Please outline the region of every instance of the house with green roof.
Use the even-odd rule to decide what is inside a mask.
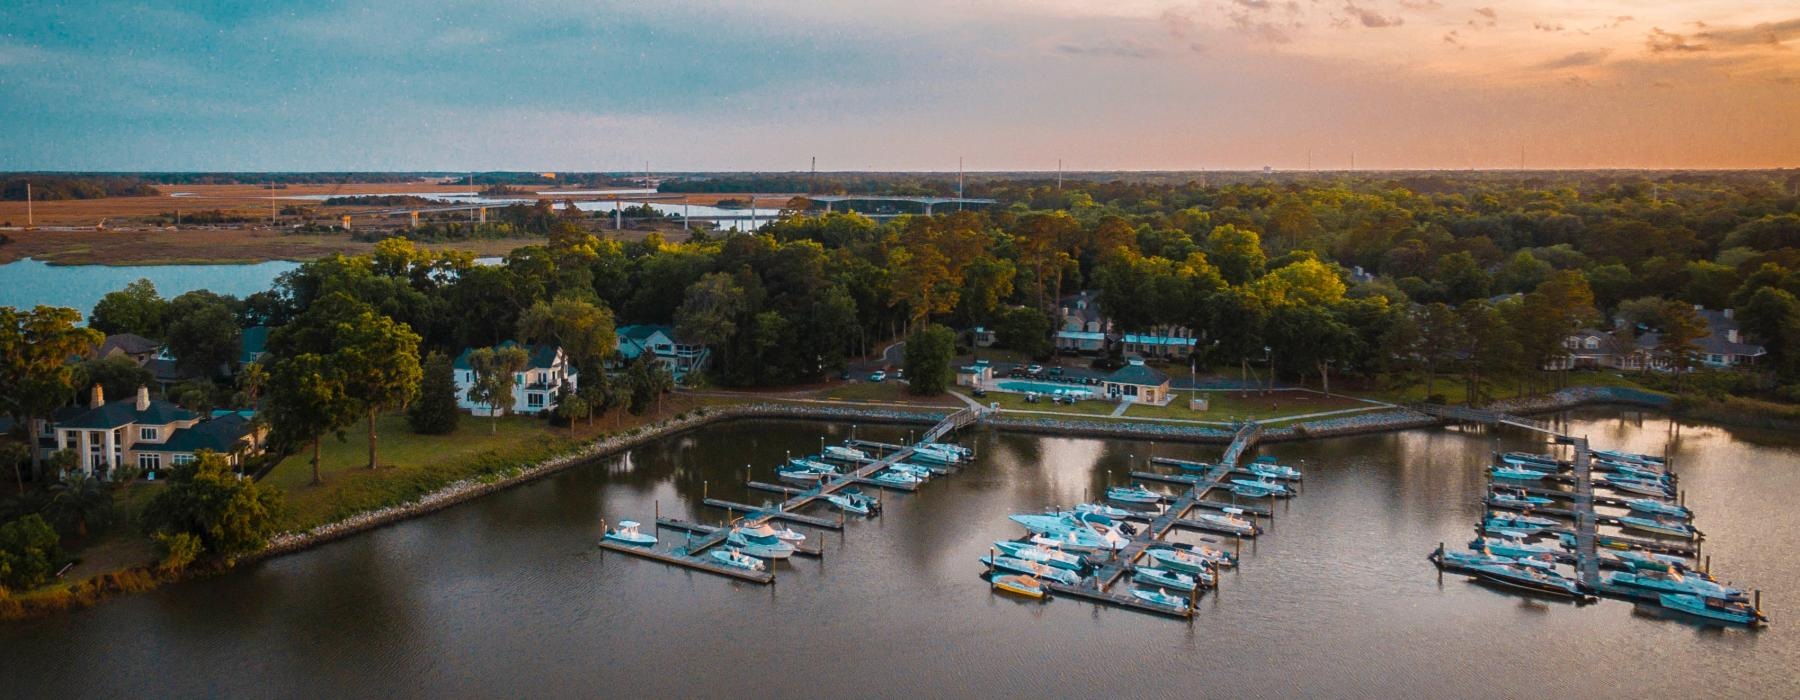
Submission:
[[[108,402],[98,384],[92,389],[88,406],[58,413],[49,428],[55,439],[50,451],[69,450],[78,455],[77,470],[102,479],[111,479],[121,466],[133,466],[148,475],[195,459],[198,452],[206,449],[222,454],[233,466],[260,448],[258,431],[249,419],[236,414],[211,420],[170,402],[150,398],[148,388],[140,386],[134,398]]]
[[[665,366],[677,382],[681,382],[688,373],[704,369],[711,353],[705,345],[681,340],[672,326],[648,324],[634,324],[617,328],[617,355],[620,359],[621,366],[646,353],[650,354]]]
[[[493,347],[498,348],[525,347],[529,358],[526,369],[514,374],[513,381],[514,413],[532,415],[539,414],[554,408],[558,393],[566,387],[571,393],[578,389],[578,371],[569,361],[567,354],[557,345],[522,345],[509,340]],[[474,388],[475,376],[468,357],[477,349],[470,347],[463,350],[453,361],[453,376],[456,385],[458,407],[475,415],[488,417],[504,410],[478,403],[470,399],[470,391]]]
[[[1114,400],[1147,403],[1162,405],[1171,398],[1169,376],[1155,368],[1147,366],[1142,358],[1130,358],[1127,364],[1104,378],[1102,388],[1107,397]]]

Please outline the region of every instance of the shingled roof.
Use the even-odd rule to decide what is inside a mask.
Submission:
[[[1143,364],[1141,360],[1133,360],[1125,366],[1108,375],[1105,381],[1113,383],[1126,384],[1142,386],[1159,386],[1169,381],[1169,377],[1164,373],[1156,369]]]
[[[150,425],[164,425],[178,421],[188,421],[197,418],[196,414],[168,401],[155,399],[148,402],[148,407],[142,411],[137,410],[135,398],[110,402],[96,408],[92,408],[58,422],[57,427],[77,429],[113,429],[133,424]]]

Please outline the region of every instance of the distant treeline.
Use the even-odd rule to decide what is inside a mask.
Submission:
[[[264,221],[265,216],[231,212],[218,209],[209,210],[176,212],[163,212],[156,217],[155,223],[162,225],[182,224],[187,225],[200,225],[246,223]]]
[[[662,182],[658,188],[660,192],[681,193],[787,192],[819,194],[867,194],[913,196],[948,196],[956,193],[956,182],[954,176],[947,180],[934,176],[907,174],[849,174],[813,175],[806,173],[749,173],[721,175],[692,175]]]
[[[0,200],[22,201],[27,199],[28,183],[30,198],[35,201],[81,199],[96,199],[115,196],[144,196],[161,194],[157,188],[135,177],[111,176],[90,176],[63,174],[55,175],[33,175],[9,175],[0,185]]]

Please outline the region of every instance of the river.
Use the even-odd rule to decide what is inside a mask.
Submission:
[[[1150,453],[1149,443],[976,432],[963,439],[981,452],[977,464],[910,495],[890,495],[886,515],[823,536],[826,558],[781,563],[774,587],[746,584],[596,550],[601,518],[649,520],[658,501],[663,514],[717,520],[724,514],[698,505],[701,494],[761,503],[741,485],[746,463],[764,480],[785,453],[817,450],[820,436],[845,437],[848,427],[804,422],[737,422],[696,431],[431,515],[222,575],[119,598],[78,614],[0,626],[9,696],[80,696],[830,697],[1640,697],[1800,697],[1794,601],[1800,600],[1800,514],[1789,504],[1800,483],[1800,452],[1793,439],[1686,424],[1672,453],[1720,577],[1761,587],[1774,627],[1755,632],[1706,627],[1609,600],[1583,607],[1513,595],[1436,573],[1424,556],[1438,543],[1470,538],[1489,450],[1537,448],[1534,437],[1514,430],[1424,430],[1265,446],[1262,451],[1307,470],[1304,494],[1277,509],[1275,521],[1189,623],[1065,599],[1028,603],[989,592],[976,561],[994,539],[1017,535],[1006,514],[1078,500]],[[1659,453],[1670,423],[1654,416],[1606,408],[1567,415],[1570,430],[1604,446]],[[1161,444],[1157,455],[1216,458],[1218,447]],[[898,439],[906,428],[862,426],[859,437]]]
[[[251,264],[111,266],[107,265],[83,265],[61,266],[27,258],[0,265],[0,306],[30,308],[39,305],[67,306],[80,310],[85,317],[105,294],[121,289],[137,279],[150,279],[165,300],[197,289],[241,297],[270,288],[278,275],[299,266],[293,261],[269,261]]]

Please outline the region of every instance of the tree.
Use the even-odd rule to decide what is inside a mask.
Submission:
[[[1661,330],[1657,339],[1656,351],[1665,358],[1676,373],[1676,387],[1679,394],[1683,374],[1692,369],[1698,348],[1696,341],[1707,336],[1710,331],[1705,321],[1689,304],[1675,300],[1670,300],[1665,303],[1661,316]]]
[[[497,348],[479,348],[470,353],[469,361],[474,377],[473,385],[469,391],[469,399],[476,404],[487,406],[493,419],[490,424],[490,432],[497,432],[497,417],[515,408],[517,398],[514,392],[515,375],[525,370],[529,364],[529,355],[523,347],[509,346]]]
[[[407,415],[409,427],[415,433],[440,435],[455,432],[460,415],[457,405],[457,390],[454,379],[454,369],[451,361],[444,353],[432,352],[422,365],[422,379],[418,398],[409,405]]]
[[[1309,305],[1291,305],[1276,308],[1270,313],[1265,332],[1278,364],[1297,374],[1315,371],[1320,375],[1323,393],[1330,396],[1329,373],[1330,364],[1348,358],[1356,341],[1355,331],[1332,313],[1328,308]]]
[[[1470,253],[1464,251],[1443,256],[1437,261],[1434,272],[1435,280],[1442,284],[1449,301],[1458,302],[1484,298],[1489,295],[1492,284],[1491,276],[1485,271]]]
[[[1744,332],[1761,343],[1767,352],[1767,362],[1776,373],[1786,379],[1800,377],[1800,300],[1786,291],[1772,287],[1764,287],[1755,291],[1736,312]]]
[[[310,443],[312,450],[311,465],[314,485],[320,484],[320,445],[323,435],[329,432],[340,432],[357,417],[355,402],[347,396],[341,376],[322,355],[308,353],[276,361],[271,371],[268,403],[264,410],[278,443],[289,445]]]
[[[99,331],[76,326],[81,317],[75,309],[39,305],[32,311],[21,312],[11,307],[0,307],[0,412],[28,426],[28,444],[37,445],[40,439],[37,419],[45,417],[65,404],[74,391],[74,370],[67,359],[88,354],[105,339]],[[35,470],[41,462],[37,450],[32,450],[31,459]]]
[[[86,538],[92,529],[106,528],[112,521],[116,512],[112,495],[105,483],[90,475],[79,473],[70,473],[63,476],[62,480],[51,486],[42,511],[48,520],[64,531],[73,533],[77,538]]]
[[[1035,358],[1047,357],[1053,350],[1051,331],[1053,322],[1049,314],[1035,308],[1024,306],[1018,306],[1007,309],[999,314],[993,326],[997,343],[1002,347],[1014,350]]]
[[[263,389],[267,384],[269,379],[268,370],[261,362],[253,362],[241,366],[238,371],[236,381],[239,390],[243,393],[246,407],[255,408],[257,404]]]
[[[156,384],[155,374],[127,356],[114,355],[108,357],[83,361],[77,365],[75,375],[75,387],[100,386],[107,397],[125,397],[134,395],[139,387]]]
[[[1255,231],[1241,228],[1229,223],[1213,228],[1207,238],[1207,258],[1219,269],[1219,273],[1228,284],[1243,285],[1261,275],[1267,262],[1267,257],[1261,246],[1260,237]]]
[[[1482,379],[1512,366],[1522,352],[1514,331],[1501,313],[1492,306],[1479,299],[1464,303],[1457,311],[1464,331],[1461,337],[1466,344],[1460,348],[1467,372],[1467,403],[1473,407],[1482,404]]]
[[[0,440],[0,465],[10,466],[15,473],[18,491],[21,496],[25,494],[25,489],[23,481],[23,473],[24,465],[30,460],[31,450],[24,444],[9,440]]]
[[[168,303],[160,297],[153,283],[147,279],[140,279],[130,283],[122,290],[106,293],[95,306],[89,320],[89,326],[105,334],[130,333],[150,338],[164,338],[165,321],[167,317]]]
[[[904,347],[904,365],[909,384],[909,391],[916,395],[934,395],[942,393],[953,382],[953,370],[951,366],[955,350],[955,335],[949,329],[937,324],[929,324],[909,336]]]
[[[738,320],[749,306],[743,288],[727,273],[708,273],[688,288],[682,305],[675,313],[675,325],[677,334],[694,342],[706,345],[719,345],[736,333]]]
[[[29,514],[0,526],[0,587],[17,590],[29,590],[48,582],[57,565],[64,556],[60,546],[60,538],[52,527],[38,514]]]
[[[147,533],[171,535],[186,533],[199,538],[206,552],[229,563],[239,556],[261,550],[276,531],[283,511],[282,497],[278,489],[237,475],[222,455],[203,449],[192,463],[175,466],[169,483],[144,508],[143,519]]]
[[[592,414],[592,408],[586,399],[576,392],[570,392],[565,383],[559,391],[554,411],[556,417],[568,423],[571,436],[574,435],[577,421],[584,418],[590,418]]]
[[[381,411],[404,406],[416,395],[421,377],[418,350],[420,338],[409,326],[368,309],[348,322],[339,324],[337,331],[337,349],[328,360],[338,371],[344,385],[345,394],[359,402],[366,418],[369,456],[368,469],[378,468],[376,418]]]
[[[1427,397],[1435,395],[1434,386],[1437,371],[1441,364],[1454,358],[1457,351],[1467,345],[1461,320],[1458,316],[1455,309],[1440,302],[1423,306],[1417,315],[1420,342],[1418,353],[1425,365],[1427,374]]]
[[[567,297],[560,297],[550,303],[537,302],[521,316],[520,335],[531,342],[554,342],[573,360],[581,375],[599,374],[604,371],[604,361],[616,352],[617,338],[613,313],[607,308],[589,301]]]
[[[184,372],[193,376],[211,378],[219,376],[222,368],[229,368],[240,353],[240,330],[236,322],[236,300],[203,291],[192,291],[179,296],[170,302],[167,335],[169,350],[176,358],[177,366]]]

